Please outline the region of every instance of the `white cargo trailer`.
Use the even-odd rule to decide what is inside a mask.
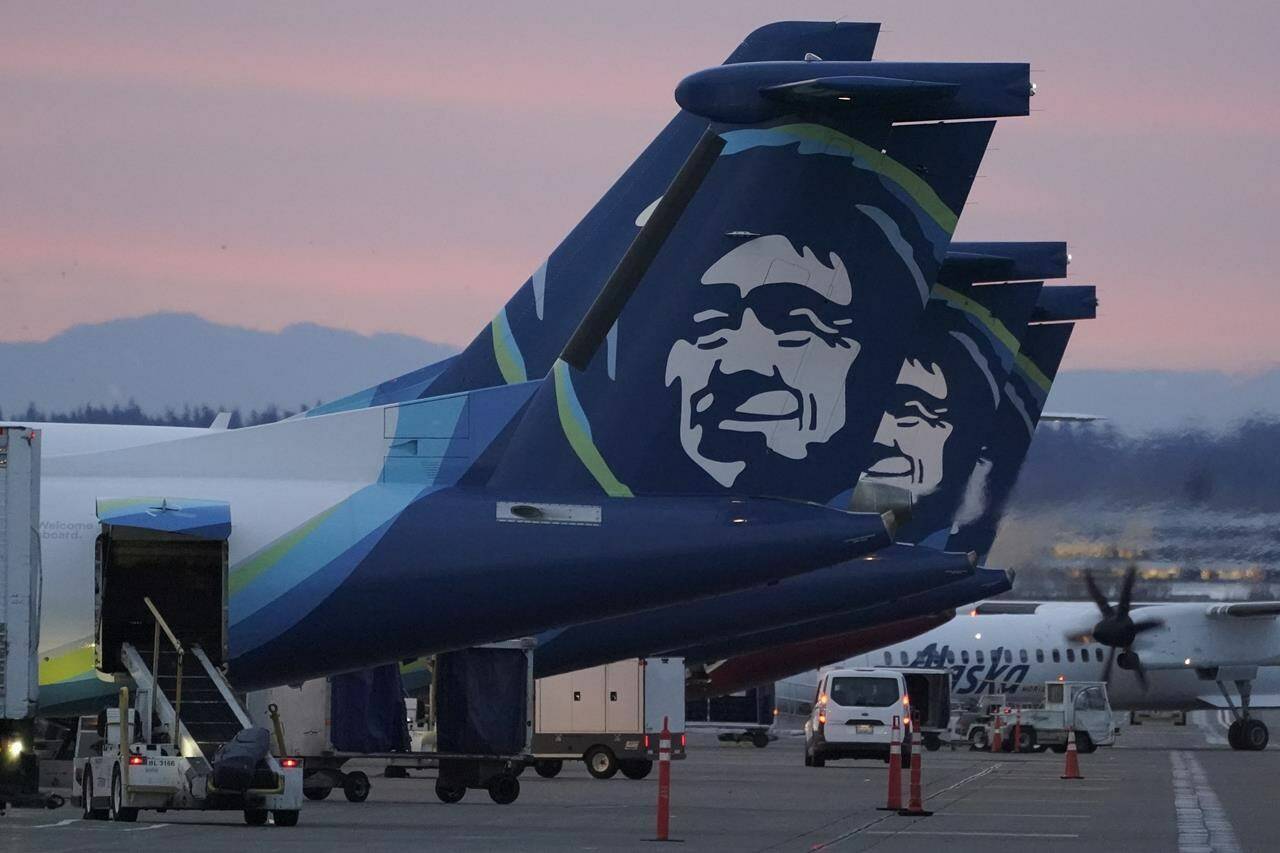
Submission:
[[[665,718],[672,733],[672,758],[683,759],[685,750],[685,671],[683,658],[635,658],[536,680],[535,694],[534,768],[542,777],[551,778],[559,773],[565,760],[583,760],[593,778],[608,779],[620,771],[630,779],[643,779],[651,770],[658,753],[659,739]]]
[[[0,427],[0,813],[6,803],[27,803],[38,795],[38,759],[33,750],[33,722],[38,700],[38,649],[40,614],[40,551],[39,528],[40,472],[40,432],[25,427]]]

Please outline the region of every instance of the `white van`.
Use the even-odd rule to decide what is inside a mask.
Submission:
[[[832,670],[820,674],[817,694],[813,708],[805,724],[805,766],[822,767],[826,761],[849,758],[868,758],[889,759],[892,726],[896,718],[904,736],[914,708],[919,713],[921,734],[935,738],[949,723],[950,672],[946,670],[933,670],[870,667]]]

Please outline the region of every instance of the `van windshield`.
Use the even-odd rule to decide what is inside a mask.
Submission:
[[[846,676],[833,678],[830,690],[830,702],[843,707],[889,707],[900,699],[897,680],[883,677],[861,677]]]

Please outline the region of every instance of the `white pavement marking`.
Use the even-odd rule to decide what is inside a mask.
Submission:
[[[1177,817],[1178,847],[1184,853],[1239,853],[1241,849],[1229,820],[1200,763],[1192,752],[1174,751],[1169,754],[1173,772],[1174,805]]]
[[[160,823],[158,824],[152,824],[123,830],[126,832],[133,832],[153,830],[169,826],[169,824]]]
[[[873,830],[862,833],[868,835],[883,835],[887,836],[908,835],[935,836],[959,836],[1005,838],[1074,839],[1081,837],[1077,834],[1067,833],[1033,833],[989,831],[925,830]]]
[[[68,826],[79,821],[81,819],[65,819],[55,823],[36,825],[31,826],[32,829],[53,828]]]

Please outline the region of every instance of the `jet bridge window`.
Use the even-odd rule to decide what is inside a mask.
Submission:
[[[1045,657],[1043,649],[1035,649],[1035,658],[1037,663],[1042,663],[1045,661]]]
[[[1075,662],[1075,653],[1073,648],[1068,648],[1066,652],[1067,662]]]
[[[1061,659],[1060,655],[1060,651],[1057,649],[1053,649],[1051,653],[1053,663],[1058,663]]]

